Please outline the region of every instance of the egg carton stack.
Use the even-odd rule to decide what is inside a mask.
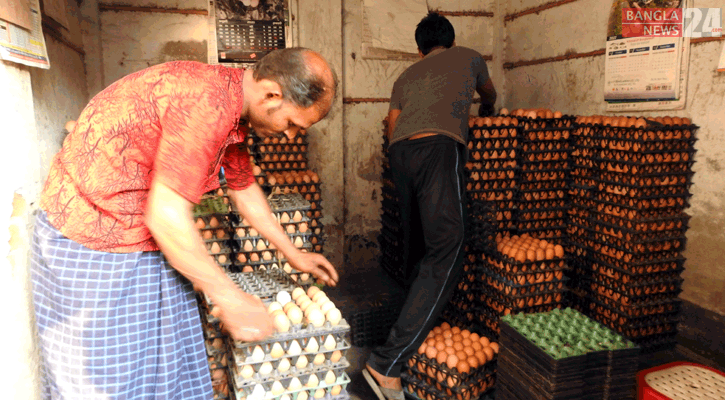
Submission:
[[[250,149],[262,171],[266,174],[268,183],[274,193],[300,193],[310,204],[310,208],[307,212],[312,230],[312,234],[309,239],[312,246],[312,251],[322,253],[324,246],[324,227],[321,221],[322,216],[321,197],[321,184],[318,174],[308,169],[309,165],[307,154],[308,148],[308,141],[306,133],[302,132],[292,139],[285,137],[269,137],[261,138],[251,133],[248,142],[252,142]]]
[[[274,301],[266,302],[268,311],[274,320],[276,333],[266,340],[255,342],[242,342],[229,340],[230,356],[229,360],[232,392],[236,400],[299,400],[314,399],[339,400],[350,399],[346,389],[350,379],[345,370],[351,365],[345,356],[349,347],[349,326],[335,306],[317,286],[311,286],[306,293],[300,286],[290,291],[285,290],[275,293]]]
[[[500,338],[501,350],[499,356],[499,381],[496,398],[505,400],[540,399],[560,400],[569,399],[610,399],[615,400],[636,399],[636,376],[638,365],[639,349],[635,344],[571,308],[563,310],[556,309],[546,313],[509,315],[503,318]]]
[[[571,153],[570,136],[575,127],[573,117],[559,116],[557,117],[526,117],[518,123],[522,127],[520,160],[521,176],[519,182],[518,215],[516,228],[519,234],[525,234],[562,243],[566,236],[566,228],[570,204],[568,193],[571,166],[569,157]]]
[[[585,295],[582,307],[589,315],[620,333],[647,351],[669,346],[675,342],[681,302],[678,298],[683,280],[681,274],[685,260],[683,256],[689,217],[684,211],[689,205],[696,126],[684,121],[661,123],[632,118],[621,117],[612,119],[600,127],[596,138],[599,143],[598,159],[600,170],[595,185],[589,233],[593,239],[581,246],[588,252],[585,264],[578,266],[577,289]]]
[[[277,251],[271,243],[265,239],[243,218],[237,215],[232,220],[235,245],[234,265],[236,271],[249,272],[260,269],[283,269],[294,280],[303,285],[309,285],[315,282],[313,278],[309,273],[303,273],[292,268],[282,253]],[[310,204],[298,193],[290,193],[288,194],[273,194],[268,197],[268,201],[273,214],[294,245],[304,251],[312,251],[310,240],[312,234],[311,221],[307,214],[310,209]]]
[[[399,202],[399,197],[393,179],[388,154],[388,149],[389,143],[386,135],[384,135],[384,141],[382,150],[383,158],[382,172],[381,205],[381,229],[378,239],[381,252],[380,259],[380,265],[390,276],[403,286],[407,286],[408,280],[411,273],[403,263],[402,252],[402,243],[400,238],[402,237]]]
[[[517,208],[516,199],[518,194],[517,183],[520,178],[520,167],[517,161],[520,149],[520,143],[519,120],[505,116],[497,117],[473,118],[469,119],[469,138],[467,146],[469,150],[469,157],[466,166],[466,189],[469,203],[484,202],[490,203],[494,206],[497,231],[516,229]],[[477,218],[477,214],[469,214],[469,217]]]
[[[206,248],[211,256],[215,259],[216,263],[227,271],[231,271],[233,263],[234,251],[233,243],[231,239],[232,235],[230,216],[229,212],[230,208],[227,197],[218,195],[216,191],[214,193],[205,195],[201,200],[200,204],[194,207],[193,212],[195,223],[195,227],[199,230]]]
[[[521,236],[503,236],[499,238],[496,249],[486,253],[480,264],[480,268],[477,275],[482,284],[482,289],[478,295],[480,306],[475,314],[479,319],[479,323],[485,326],[496,338],[500,331],[500,317],[514,313],[531,313],[548,311],[562,306],[567,288],[564,273],[567,267],[563,246],[524,234]]]
[[[487,338],[469,330],[443,323],[429,332],[425,341],[418,349],[416,354],[408,360],[407,367],[402,375],[402,382],[405,390],[412,397],[425,400],[446,399],[472,400],[482,398],[493,387],[495,380],[496,361],[499,348],[498,343],[492,342]]]

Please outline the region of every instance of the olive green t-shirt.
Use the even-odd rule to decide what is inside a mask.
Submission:
[[[448,49],[436,49],[404,71],[396,81],[391,95],[390,110],[402,110],[397,119],[390,144],[403,140],[420,133],[436,133],[446,135],[465,145],[468,139],[468,119],[475,89],[485,84],[489,78],[488,70],[482,55],[476,51],[465,47],[456,46]]]

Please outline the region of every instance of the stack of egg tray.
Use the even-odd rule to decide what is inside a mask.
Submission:
[[[386,135],[384,135],[383,151],[382,180],[382,184],[381,193],[382,197],[381,206],[381,229],[378,239],[381,252],[380,257],[380,265],[390,276],[403,286],[407,286],[408,279],[410,274],[403,262],[403,245],[401,240],[402,236],[399,203],[399,197],[393,179],[388,156],[388,140]]]
[[[221,330],[217,320],[212,321],[208,318],[211,317],[204,306],[204,299],[200,296],[198,296],[199,309],[204,337],[204,343],[208,358],[213,390],[213,400],[229,399],[230,391],[230,377],[228,368],[229,362],[229,350],[226,340],[226,336]]]
[[[467,245],[467,252],[483,252],[496,248],[496,234],[498,230],[496,219],[497,214],[495,205],[493,201],[477,200],[469,198],[467,202],[468,230],[466,236],[468,238]]]
[[[491,122],[491,118],[476,118],[469,130],[469,139],[467,145],[469,152],[468,161],[466,165],[466,187],[469,202],[483,201],[493,203],[496,211],[496,222],[498,230],[514,229],[516,224],[516,210],[517,184],[520,173],[518,158],[520,147],[520,133],[515,119],[505,119],[497,124]]]
[[[498,364],[499,382],[497,389],[497,399],[509,400],[520,399],[613,399],[636,399],[636,375],[640,348],[631,342],[573,309],[568,308],[564,310],[557,309],[547,313],[509,315],[501,321],[500,351]]]
[[[277,137],[269,137],[261,138],[257,135],[252,133],[248,137],[247,144],[250,154],[254,155],[258,165],[267,173],[290,171],[302,171],[306,170],[308,166],[307,149],[308,145],[307,136],[303,134],[298,134],[294,139],[289,139],[285,136]]]
[[[487,252],[479,265],[478,278],[481,282],[481,289],[478,295],[478,315],[480,322],[497,336],[500,332],[500,317],[514,313],[533,313],[549,311],[561,307],[565,301],[564,297],[567,290],[567,278],[563,275],[567,267],[567,256],[550,260],[521,262],[507,256],[496,250]]]
[[[292,325],[288,332],[276,333],[266,340],[255,342],[240,342],[229,339],[230,355],[230,372],[233,389],[237,400],[250,399],[256,387],[260,386],[267,394],[259,399],[277,399],[286,394],[292,399],[298,398],[300,392],[306,392],[310,399],[324,391],[324,399],[340,400],[349,398],[346,388],[350,380],[345,371],[351,366],[345,354],[351,346],[349,340],[350,327],[344,318],[334,327],[327,320],[320,328],[306,323]],[[270,397],[275,382],[279,382],[284,390],[276,396]],[[319,383],[312,387],[306,385],[308,381],[313,374]],[[281,355],[272,355],[272,348],[277,345],[284,351]],[[335,381],[326,383],[325,378],[330,371],[335,374]],[[290,388],[290,384],[296,377],[303,387]],[[304,356],[307,360],[304,366],[298,364],[299,359]],[[334,341],[334,346],[326,347],[326,343],[331,337]],[[287,363],[287,368],[280,372],[280,363]],[[257,348],[262,350],[264,356],[254,354]],[[308,345],[313,341],[318,344],[311,350]],[[264,371],[263,364],[271,365],[271,369]],[[339,391],[336,395],[331,394],[336,386]]]
[[[482,398],[491,391],[495,383],[496,375],[496,363],[497,357],[478,368],[465,374],[458,371],[427,357],[423,354],[416,354],[409,359],[407,367],[402,375],[402,380],[408,393],[422,400],[435,399],[475,400]]]
[[[521,177],[519,181],[519,187],[517,233],[522,234],[527,233],[533,237],[561,242],[566,236],[566,227],[570,205],[567,192],[570,179],[571,162],[569,158],[571,154],[570,136],[575,127],[573,118],[566,116],[561,118],[539,119],[523,118],[520,124],[522,126],[520,159]]]
[[[405,292],[397,292],[379,296],[373,300],[369,300],[359,301],[349,307],[345,307],[341,308],[341,312],[349,323],[351,328],[351,344],[358,347],[372,347],[384,344],[388,337],[390,330],[398,318],[405,300]]]
[[[229,218],[230,214],[217,213],[215,208],[213,213],[204,214],[197,209],[194,215],[195,225],[200,232],[205,246],[218,265],[222,267],[225,271],[230,271],[233,269],[234,249],[234,244],[231,239],[232,223]],[[218,197],[214,199],[214,203],[221,203],[222,199]]]
[[[592,178],[594,185],[588,204],[591,208],[577,220],[572,219],[570,240],[583,256],[574,263],[577,275],[572,283],[578,296],[579,307],[594,318],[617,331],[636,343],[645,351],[652,351],[674,345],[679,315],[682,280],[680,276],[685,260],[682,254],[685,248],[689,216],[683,212],[689,205],[696,126],[664,126],[649,122],[647,128],[598,126],[594,131],[593,142],[598,149],[596,162],[599,168],[598,175]]]
[[[460,281],[455,288],[451,298],[442,311],[440,319],[452,325],[475,332],[479,332],[484,333],[484,336],[493,337],[491,330],[485,329],[480,329],[486,325],[481,324],[479,312],[480,306],[480,299],[478,295],[480,293],[482,282],[477,278],[480,270],[479,266],[481,258],[480,252],[473,251],[469,248],[466,252],[463,265],[464,272]]]
[[[302,273],[291,268],[282,253],[270,248],[270,243],[243,220],[235,217],[232,223],[234,231],[233,238],[235,242],[236,250],[234,262],[236,271],[248,272],[249,270],[281,268],[289,274],[293,279],[301,284],[306,285],[314,283],[314,279],[308,274]],[[296,247],[309,251],[313,249],[310,239],[313,232],[310,219],[306,214],[310,207],[309,203],[298,193],[274,194],[268,197],[270,208],[285,232]]]

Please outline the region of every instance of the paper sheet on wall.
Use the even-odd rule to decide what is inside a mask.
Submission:
[[[17,25],[27,29],[32,29],[32,17],[29,5],[31,3],[27,0],[4,0],[0,2],[0,19]]]
[[[725,72],[725,44],[724,42],[722,49],[720,59],[718,65],[718,71],[721,72]]]
[[[410,0],[402,1],[380,0],[363,0],[364,22],[365,38],[369,45],[376,48],[415,54],[418,52],[414,37],[414,33],[417,25],[428,12],[427,0]]]
[[[0,20],[0,59],[11,61],[33,67],[48,69],[50,68],[46,45],[42,30],[42,20],[39,3],[39,0],[35,0],[30,3],[33,23],[32,29],[28,30],[21,28],[16,25]]]

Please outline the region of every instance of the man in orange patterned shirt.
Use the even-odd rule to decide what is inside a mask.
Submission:
[[[337,78],[327,62],[316,52],[299,48],[274,51],[259,61],[252,71],[192,62],[171,62],[151,67],[120,79],[95,96],[83,111],[53,162],[44,188],[33,241],[32,274],[35,307],[44,366],[44,390],[47,398],[160,399],[210,399],[212,395],[206,355],[193,288],[204,292],[215,304],[214,312],[234,340],[257,341],[271,334],[274,326],[261,300],[241,291],[209,255],[192,218],[192,208],[205,192],[219,187],[218,172],[223,165],[230,197],[246,220],[283,253],[295,269],[311,273],[329,285],[335,285],[339,276],[324,255],[302,252],[293,245],[274,218],[263,192],[254,180],[244,140],[251,126],[260,136],[283,134],[291,138],[327,115],[337,92]]]

